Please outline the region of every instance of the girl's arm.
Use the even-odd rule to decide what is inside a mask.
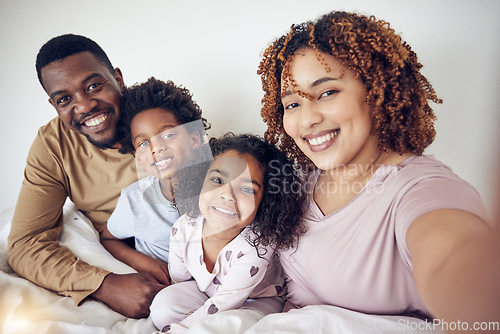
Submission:
[[[179,323],[180,326],[188,328],[209,316],[226,310],[237,309],[246,301],[257,286],[263,279],[268,269],[270,255],[274,253],[269,249],[266,259],[260,258],[257,256],[255,251],[252,247],[251,251],[248,251],[236,261],[231,264],[230,271],[215,284],[219,284],[215,294],[205,302],[205,304],[189,316]],[[236,253],[232,256],[238,256]]]
[[[189,240],[183,227],[185,227],[186,223],[186,216],[181,216],[174,224],[171,231],[170,242],[169,257],[169,261],[168,266],[171,280],[172,284],[190,280],[192,276],[188,269],[184,258]]]
[[[474,322],[500,322],[500,240],[493,232],[491,227],[475,215],[461,210],[450,209],[432,211],[418,218],[410,225],[407,235],[407,243],[411,256],[415,281],[421,297],[435,318],[452,323],[451,329],[460,323],[466,323],[469,330],[474,333]]]
[[[160,283],[168,285],[170,284],[170,279],[168,269],[168,265],[161,260],[152,258],[130,247],[122,240],[113,236],[106,226],[105,229],[101,232],[100,239],[101,243],[114,257],[130,266],[139,272],[149,273]]]

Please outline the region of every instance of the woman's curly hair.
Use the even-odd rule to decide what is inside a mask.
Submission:
[[[233,133],[228,133],[219,138],[210,138],[209,145],[214,159],[225,152],[233,150],[242,155],[247,154],[255,158],[263,169],[264,175],[264,191],[262,199],[257,211],[255,219],[251,226],[254,236],[248,241],[260,251],[262,246],[270,246],[276,249],[287,249],[294,246],[300,235],[305,231],[301,221],[305,208],[306,198],[303,182],[296,167],[287,159],[286,155],[274,146],[258,136],[251,134],[234,135]],[[198,200],[206,174],[211,164],[205,157],[201,163],[191,163],[191,168],[181,170],[177,178],[178,182],[174,186],[174,191],[176,195],[179,211],[193,217],[200,215]]]
[[[135,116],[141,112],[150,109],[161,108],[174,114],[179,124],[187,124],[201,119],[205,130],[209,130],[210,126],[206,119],[202,117],[202,111],[192,98],[190,91],[186,88],[177,86],[171,81],[164,82],[151,76],[146,82],[125,88],[121,101],[120,114],[120,120],[117,126],[121,145],[120,152],[125,154],[135,152],[131,136],[131,123]],[[198,130],[194,124],[192,128],[188,126],[186,127],[189,133]],[[204,133],[200,133],[203,139]]]
[[[428,102],[441,103],[430,83],[419,71],[422,67],[411,47],[398,36],[387,22],[354,13],[332,12],[322,16],[318,20],[305,22],[298,25],[292,25],[290,32],[276,40],[265,50],[257,73],[261,76],[262,86],[265,93],[262,102],[261,116],[267,125],[265,136],[267,140],[278,145],[290,158],[307,169],[313,167],[312,163],[285,132],[283,126],[283,107],[281,99],[287,87],[281,87],[282,76],[294,84],[290,71],[291,60],[296,51],[302,48],[313,48],[318,58],[328,70],[321,53],[329,54],[355,73],[355,77],[362,81],[367,91],[366,100],[370,107],[373,117],[373,133],[379,137],[379,147],[385,151],[394,151],[400,154],[410,152],[420,155],[431,144],[435,136],[434,122],[436,118]],[[301,94],[295,86],[291,88]]]

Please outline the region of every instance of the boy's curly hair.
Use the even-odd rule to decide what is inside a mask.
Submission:
[[[202,112],[200,108],[194,101],[191,94],[188,89],[177,86],[171,81],[164,82],[151,76],[146,82],[128,87],[124,90],[121,102],[120,113],[120,120],[117,126],[121,145],[119,152],[124,153],[133,153],[135,150],[132,142],[130,125],[133,119],[137,114],[148,109],[161,108],[174,114],[179,124],[186,124],[197,120],[201,120],[206,131],[211,127],[206,119],[201,116]],[[197,130],[187,127],[188,132],[191,133]]]
[[[278,145],[289,157],[307,169],[313,167],[312,163],[285,132],[283,126],[283,106],[281,100],[286,88],[281,86],[282,76],[290,80],[294,86],[290,71],[291,60],[296,51],[302,48],[312,48],[316,53],[319,61],[324,62],[321,52],[331,55],[346,67],[354,71],[357,78],[363,82],[367,92],[366,100],[370,107],[373,117],[373,132],[379,137],[379,147],[386,151],[394,151],[400,154],[409,152],[420,154],[431,144],[435,136],[434,122],[435,116],[428,102],[442,103],[429,82],[420,72],[422,66],[417,60],[417,56],[408,44],[401,39],[385,21],[353,13],[339,12],[332,12],[322,16],[318,20],[305,22],[298,25],[292,25],[290,32],[274,41],[265,51],[257,72],[261,77],[264,94],[262,101],[261,115],[268,128],[265,134],[267,140]]]
[[[306,195],[304,189],[304,184],[297,170],[287,158],[285,154],[259,136],[248,134],[235,135],[230,132],[219,138],[211,138],[209,142],[210,149],[214,160],[222,153],[233,150],[241,154],[248,154],[255,158],[263,169],[264,173],[264,193],[256,214],[254,222],[251,226],[254,235],[249,242],[260,251],[260,246],[270,246],[276,249],[287,249],[294,246],[300,235],[305,231],[301,221],[305,208]],[[176,195],[179,211],[193,217],[199,216],[200,212],[198,201],[204,180],[211,163],[205,159],[201,164],[191,163],[192,168],[181,170],[177,178],[178,182],[174,186],[174,191]]]

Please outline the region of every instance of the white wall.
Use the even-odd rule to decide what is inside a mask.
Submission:
[[[498,138],[496,131],[500,125],[498,106],[500,91],[499,63],[500,55],[500,19],[500,1],[492,0],[430,0],[408,1],[339,0],[335,1],[317,0],[186,1],[148,0],[137,1],[101,0],[74,1],[60,0],[29,1],[23,0],[0,0],[0,136],[3,149],[0,180],[0,212],[15,205],[22,180],[26,156],[38,128],[56,115],[37,80],[34,62],[39,48],[51,37],[69,32],[86,35],[99,43],[108,54],[114,66],[121,67],[127,85],[145,81],[150,75],[165,80],[169,79],[190,89],[213,127],[208,135],[217,135],[226,131],[263,133],[265,129],[259,115],[261,92],[260,79],[256,72],[261,53],[271,40],[285,33],[292,24],[315,18],[334,9],[354,10],[386,20],[415,50],[424,66],[423,70],[445,103],[434,108],[438,116],[436,141],[428,150],[451,167],[479,190],[489,207],[493,207],[491,179],[495,174]]]

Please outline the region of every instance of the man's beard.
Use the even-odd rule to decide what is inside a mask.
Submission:
[[[98,148],[103,150],[111,148],[114,145],[121,139],[119,133],[116,129],[113,135],[113,136],[108,139],[100,141],[97,141],[93,139],[87,134],[83,134],[87,139],[90,143]]]
[[[107,149],[112,148],[112,146],[116,144],[122,137],[119,132],[118,125],[115,125],[115,130],[113,134],[110,138],[106,139],[100,141],[92,139],[89,135],[81,132],[82,124],[82,120],[86,118],[95,114],[104,109],[105,108],[96,108],[90,112],[80,116],[80,120],[74,120],[72,124],[76,131],[77,131],[84,135],[90,143],[98,148],[103,150]],[[113,106],[109,105],[107,109],[109,115],[114,115],[116,114],[115,110]]]

